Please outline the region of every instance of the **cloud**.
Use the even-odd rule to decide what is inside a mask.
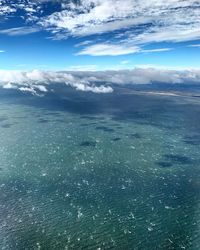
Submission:
[[[127,30],[131,29],[128,38],[131,39],[134,44],[142,44],[150,42],[170,41],[174,42],[191,40],[200,38],[200,29],[199,31],[200,22],[199,18],[200,12],[200,2],[193,0],[186,1],[182,0],[171,0],[167,1],[163,0],[145,0],[141,1],[131,0],[81,0],[79,1],[69,1],[69,4],[65,4],[65,10],[57,11],[46,17],[40,19],[40,25],[46,28],[51,28],[55,32],[65,32],[73,36],[85,36],[110,32],[120,30]]]
[[[73,71],[96,71],[98,67],[97,65],[73,65],[75,66],[70,66],[68,69],[68,70]]]
[[[124,22],[124,20],[120,20],[120,18],[125,18],[129,15],[131,15],[132,9],[132,5],[133,1],[127,0],[122,2],[117,0],[85,0],[81,0],[76,2],[71,1],[67,6],[66,4],[66,9],[59,12],[53,13],[46,18],[41,20],[41,24],[46,27],[52,26],[69,31],[71,33],[79,35],[100,33],[103,32],[110,31],[110,26],[114,24],[114,22],[119,20]],[[118,26],[111,28],[112,31],[118,29]],[[125,24],[121,25],[119,22],[120,28],[123,28]],[[106,24],[109,25],[107,29],[104,28]],[[94,30],[97,28],[97,31]],[[104,26],[101,25],[104,24]]]
[[[125,70],[113,71],[115,70],[105,71],[88,72],[78,71],[73,72],[71,71],[61,71],[57,72],[47,71],[40,71],[36,70],[28,72],[14,71],[4,70],[0,70],[0,87],[7,89],[17,89],[23,92],[29,92],[33,94],[43,95],[52,90],[55,85],[62,84],[73,87],[77,90],[81,91],[97,93],[112,93],[116,86],[127,86],[127,85],[160,83],[165,84],[200,84],[200,69],[181,70],[158,68],[149,68],[135,68],[131,70]]]
[[[172,48],[160,48],[156,49],[152,49],[146,50],[142,50],[143,53],[149,53],[160,52],[171,51],[174,49]]]
[[[74,46],[76,47],[80,47],[85,46],[89,44],[92,44],[94,42],[90,40],[86,40],[84,41],[79,43]]]
[[[5,51],[4,50],[0,50],[0,53],[4,53]]]
[[[131,47],[127,47],[119,45],[103,44],[95,44],[97,45],[92,45],[85,48],[76,55],[84,55],[101,56],[105,56],[109,55],[114,56],[130,54],[136,53],[140,51],[140,48],[136,46]]]
[[[0,34],[5,34],[10,36],[14,36],[27,35],[33,33],[39,32],[40,30],[39,28],[35,27],[19,27],[15,28],[12,28],[8,29],[0,30]]]
[[[118,45],[116,44],[106,44],[102,43],[101,45],[99,42],[99,44],[88,46],[86,47],[76,54],[77,55],[81,55],[100,56],[115,56],[131,54],[140,53],[147,53],[164,52],[173,50],[173,48],[164,48],[152,49],[146,50],[141,48],[137,46]]]
[[[192,45],[187,46],[189,47],[193,47],[200,48],[200,44],[196,44]]]
[[[184,25],[174,23],[173,25],[169,25],[168,27],[163,26],[155,26],[149,29],[145,30],[141,33],[135,36],[132,34],[128,33],[126,34],[128,38],[129,42],[136,44],[145,44],[163,42],[182,42],[196,40],[200,39],[200,30],[198,26],[200,25],[200,21],[199,23],[194,20],[192,21],[195,23],[191,24]]]
[[[18,35],[25,35],[40,31],[40,28],[51,33],[50,38],[55,40],[68,39],[70,36],[86,38],[86,41],[83,41],[75,46],[81,50],[76,55],[94,55],[92,56],[122,55],[140,52],[144,53],[168,51],[172,49],[164,49],[144,50],[145,46],[152,43],[167,42],[173,43],[196,40],[200,39],[200,2],[195,0],[145,0],[141,1],[135,0],[65,0],[61,1],[55,0],[39,0],[35,1],[27,0],[15,0],[17,1],[2,0],[0,3],[0,15],[6,16],[11,15],[21,15],[25,23],[31,26],[18,27],[0,31],[0,34],[6,34],[11,36]],[[101,35],[92,39],[87,36]],[[97,39],[101,39],[100,43]]]
[[[1,3],[0,1],[0,16],[5,16],[11,13],[17,12],[16,11],[16,9],[6,4],[5,5],[3,0]]]
[[[67,72],[56,72],[44,71],[34,70],[29,72],[25,72],[13,70],[0,70],[0,86],[7,89],[17,89],[23,92],[29,92],[33,94],[37,94],[46,93],[49,85],[54,84],[64,83],[69,86],[81,91],[89,91],[95,93],[110,93],[114,90],[110,86],[102,85],[96,85],[92,82],[92,78],[85,77],[81,75],[80,76],[74,72],[75,73]]]
[[[125,65],[130,63],[130,61],[128,60],[124,60],[120,62],[122,63],[120,64]]]

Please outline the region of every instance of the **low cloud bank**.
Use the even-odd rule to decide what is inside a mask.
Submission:
[[[174,84],[200,84],[200,70],[196,69],[184,70],[169,70],[165,69],[143,68],[136,68],[132,70],[110,71],[80,72],[60,71],[59,72],[34,70],[28,72],[4,70],[0,70],[0,87],[8,89],[17,89],[24,92],[29,92],[33,94],[39,94],[48,92],[48,87],[52,84],[56,84],[63,83],[76,89],[80,91],[88,91],[96,93],[109,93],[113,92],[114,85],[141,84],[161,83]]]
[[[76,89],[82,91],[90,91],[96,93],[110,93],[114,91],[110,86],[102,85],[96,85],[95,82],[90,81],[87,76],[81,76],[76,75],[76,72],[72,73],[68,72],[57,72],[43,71],[35,70],[28,72],[2,70],[1,70],[0,71],[0,86],[7,89],[17,89],[24,92],[29,92],[33,94],[43,93],[48,92],[48,87],[52,84],[56,84],[63,83]]]

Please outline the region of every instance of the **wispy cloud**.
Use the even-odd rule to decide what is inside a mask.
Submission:
[[[146,53],[153,53],[156,52],[154,53],[159,52],[164,52],[171,51],[174,49],[172,48],[159,48],[157,49],[151,49],[141,50],[141,52]]]
[[[0,53],[4,53],[5,51],[4,50],[0,50]]]
[[[106,55],[114,56],[130,54],[136,53],[140,51],[140,48],[136,46],[131,47],[127,47],[119,45],[103,44],[95,44],[97,45],[92,45],[85,48],[76,55],[84,55],[101,56],[108,56]]]
[[[39,32],[40,30],[39,28],[35,27],[19,27],[15,28],[12,28],[8,29],[0,30],[0,34],[5,34],[10,36],[14,36],[27,35],[33,33]]]
[[[195,44],[193,45],[189,45],[188,47],[200,48],[200,44]]]
[[[77,55],[81,55],[100,56],[115,56],[131,54],[138,53],[149,53],[164,52],[173,50],[173,48],[164,48],[152,49],[146,50],[141,48],[137,46],[131,46],[127,44],[126,43],[121,45],[115,44],[107,44],[101,43],[103,44],[99,44],[87,46],[77,53]]]
[[[128,60],[124,60],[120,62],[122,63],[120,64],[125,65],[130,63],[130,61]]]
[[[68,70],[73,71],[97,71],[97,67],[98,69],[97,65],[74,65],[73,67],[73,65],[69,67]]]

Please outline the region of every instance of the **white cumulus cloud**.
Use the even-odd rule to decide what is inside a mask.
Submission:
[[[135,68],[131,70],[122,70],[116,71],[112,70],[108,71],[61,71],[57,72],[47,71],[40,71],[36,70],[28,72],[14,71],[4,70],[0,70],[0,87],[7,89],[17,89],[24,92],[29,92],[33,94],[44,94],[48,92],[54,84],[65,84],[74,88],[80,91],[87,91],[95,93],[112,93],[116,85],[125,86],[131,84],[133,85],[138,84],[164,83],[169,84],[200,84],[200,69],[180,70],[173,69],[155,68]]]
[[[88,91],[96,93],[110,93],[114,90],[110,86],[102,85],[95,85],[88,77],[80,76],[74,72],[75,73],[69,72],[56,72],[44,71],[34,70],[29,72],[25,72],[13,70],[0,70],[0,86],[6,89],[18,89],[24,92],[31,92],[32,94],[43,93],[47,92],[47,89],[50,84],[58,83],[63,83],[76,89],[82,91]]]

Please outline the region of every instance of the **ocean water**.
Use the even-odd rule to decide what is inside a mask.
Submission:
[[[122,250],[131,249],[152,250],[183,249],[200,250],[200,113],[200,99],[193,97],[187,97],[161,96],[137,93],[131,91],[119,90],[111,94],[100,95],[72,91],[53,93],[43,97],[33,96],[12,91],[1,90],[0,97],[0,249],[4,250],[43,249],[47,250],[54,249],[118,249]]]

